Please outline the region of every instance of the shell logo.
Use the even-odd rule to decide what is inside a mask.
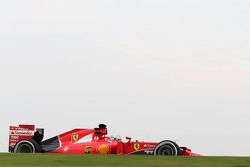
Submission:
[[[110,151],[110,146],[106,144],[103,144],[101,145],[97,148],[97,152],[100,154],[108,154]]]

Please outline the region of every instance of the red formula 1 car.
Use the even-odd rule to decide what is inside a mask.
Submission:
[[[43,142],[44,129],[36,128],[35,129],[35,125],[28,125],[10,126],[9,145],[9,152],[16,153],[53,153],[76,154],[131,154],[154,155],[179,156],[198,156],[200,155],[191,152],[191,150],[185,147],[180,147],[174,142],[169,140],[165,140],[160,142],[149,142],[133,141],[128,137],[125,138],[129,141],[123,142],[120,138],[108,137],[107,134],[107,128],[105,124],[100,124],[98,128],[90,129],[74,129],[44,141]]]

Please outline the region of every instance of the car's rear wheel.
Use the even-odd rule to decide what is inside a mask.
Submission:
[[[22,140],[17,143],[14,148],[14,153],[36,153],[41,152],[41,149],[37,142],[31,139],[24,139],[26,140]]]
[[[154,155],[169,156],[176,156],[181,155],[181,151],[178,145],[174,142],[169,140],[165,140],[165,141],[160,142],[156,147],[154,151]]]

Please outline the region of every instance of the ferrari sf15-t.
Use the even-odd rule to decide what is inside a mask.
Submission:
[[[127,141],[123,142],[119,137],[113,137],[107,136],[107,128],[105,124],[100,124],[98,128],[88,129],[74,129],[46,140],[43,141],[44,129],[39,128],[35,128],[35,125],[28,125],[10,126],[9,143],[9,152],[14,153],[51,153],[74,154],[130,154],[153,155],[176,156],[200,156],[192,152],[189,148],[183,147],[179,147],[178,144],[170,140],[164,140],[160,142],[146,142],[137,140],[133,141],[130,137],[126,137]]]

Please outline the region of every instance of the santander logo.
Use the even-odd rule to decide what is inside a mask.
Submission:
[[[10,135],[14,135],[23,136],[33,136],[34,135],[34,131],[28,131],[30,130],[25,131],[17,130],[12,130],[11,132],[10,130]]]

